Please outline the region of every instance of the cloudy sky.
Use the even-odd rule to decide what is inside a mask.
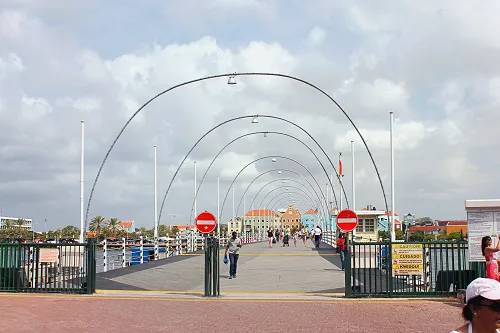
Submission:
[[[389,111],[394,111],[396,212],[440,219],[464,219],[464,200],[497,197],[500,133],[496,124],[500,117],[500,41],[498,37],[500,2],[451,0],[421,1],[321,1],[199,0],[171,1],[93,0],[76,2],[63,0],[2,0],[0,4],[0,214],[33,219],[41,231],[45,217],[51,230],[70,224],[79,225],[80,120],[85,120],[85,206],[99,167],[109,147],[130,116],[151,97],[179,83],[211,75],[238,72],[268,72],[292,75],[310,82],[327,92],[344,108],[364,136],[376,162],[390,206]],[[157,144],[159,208],[176,169],[193,144],[211,128],[232,118],[257,114],[284,118],[304,128],[321,146],[337,168],[338,152],[343,151],[346,193],[352,207],[350,141],[354,140],[356,163],[356,209],[370,204],[384,210],[384,198],[373,165],[356,132],[338,107],[319,92],[302,83],[278,77],[239,76],[236,85],[226,85],[227,78],[213,79],[175,89],[152,102],[129,124],[110,155],[96,187],[89,214],[135,221],[137,226],[153,226],[153,146]],[[195,160],[199,182],[215,155],[230,141],[247,133],[270,131],[287,134],[251,134],[229,145],[211,167],[201,187],[196,209],[217,212],[217,175],[220,179],[221,203],[236,174],[249,162],[267,156],[279,156],[275,164],[267,157],[247,167],[235,182],[235,206],[239,203],[246,188],[245,207],[254,201],[254,208],[278,208],[293,199],[302,211],[311,208],[326,192],[327,175],[334,172],[323,152],[305,132],[282,120],[261,117],[256,125],[248,118],[228,122],[209,134],[193,151],[180,170],[165,201],[160,224],[187,224],[193,201]],[[232,191],[228,194],[221,219],[224,223],[232,216]],[[248,186],[261,173],[282,168],[289,171],[266,173]],[[256,192],[270,181],[284,178],[266,186],[254,200]]]

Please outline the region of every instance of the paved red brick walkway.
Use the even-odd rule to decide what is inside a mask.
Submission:
[[[62,296],[4,295],[0,295],[1,332],[137,332],[145,330],[149,332],[222,332],[228,329],[241,331],[246,333],[261,332],[312,332],[316,333],[321,332],[447,332],[463,323],[459,315],[461,310],[458,305],[439,301],[404,300],[352,300],[332,299],[332,301],[232,300],[175,299],[142,297]]]

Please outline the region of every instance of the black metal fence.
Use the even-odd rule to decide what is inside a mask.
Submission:
[[[0,243],[0,292],[66,293],[91,294],[95,292],[96,270],[96,254],[95,243],[91,238],[88,243],[78,244],[72,244],[60,243],[56,244],[44,243]]]
[[[381,242],[351,243],[346,254],[346,297],[435,297],[456,296],[458,290],[465,289],[472,280],[484,274],[484,263],[470,263],[468,257],[468,242],[458,241],[456,242],[431,242],[389,243]]]

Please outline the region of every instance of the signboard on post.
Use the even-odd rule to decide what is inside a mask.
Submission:
[[[493,242],[493,246],[496,246],[500,232],[500,200],[467,200],[465,206],[467,213],[467,225],[469,260],[471,262],[484,262],[485,260],[481,250],[481,241],[484,236],[490,236]]]
[[[354,230],[357,226],[358,224],[358,218],[357,214],[353,211],[348,209],[343,209],[337,216],[337,224],[338,228],[342,230],[344,232],[350,232]]]
[[[206,211],[201,213],[197,216],[195,220],[195,224],[197,228],[200,233],[207,234],[215,230],[216,224],[216,217],[211,213]]]
[[[423,253],[423,244],[398,244],[392,243],[392,267],[394,275],[423,275],[424,266]]]

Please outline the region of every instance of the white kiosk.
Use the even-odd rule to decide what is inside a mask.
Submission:
[[[466,200],[465,205],[465,209],[467,213],[469,262],[484,262],[485,260],[481,251],[481,239],[485,236],[491,236],[495,247],[498,241],[498,234],[500,234],[500,199],[493,199],[489,200]]]

